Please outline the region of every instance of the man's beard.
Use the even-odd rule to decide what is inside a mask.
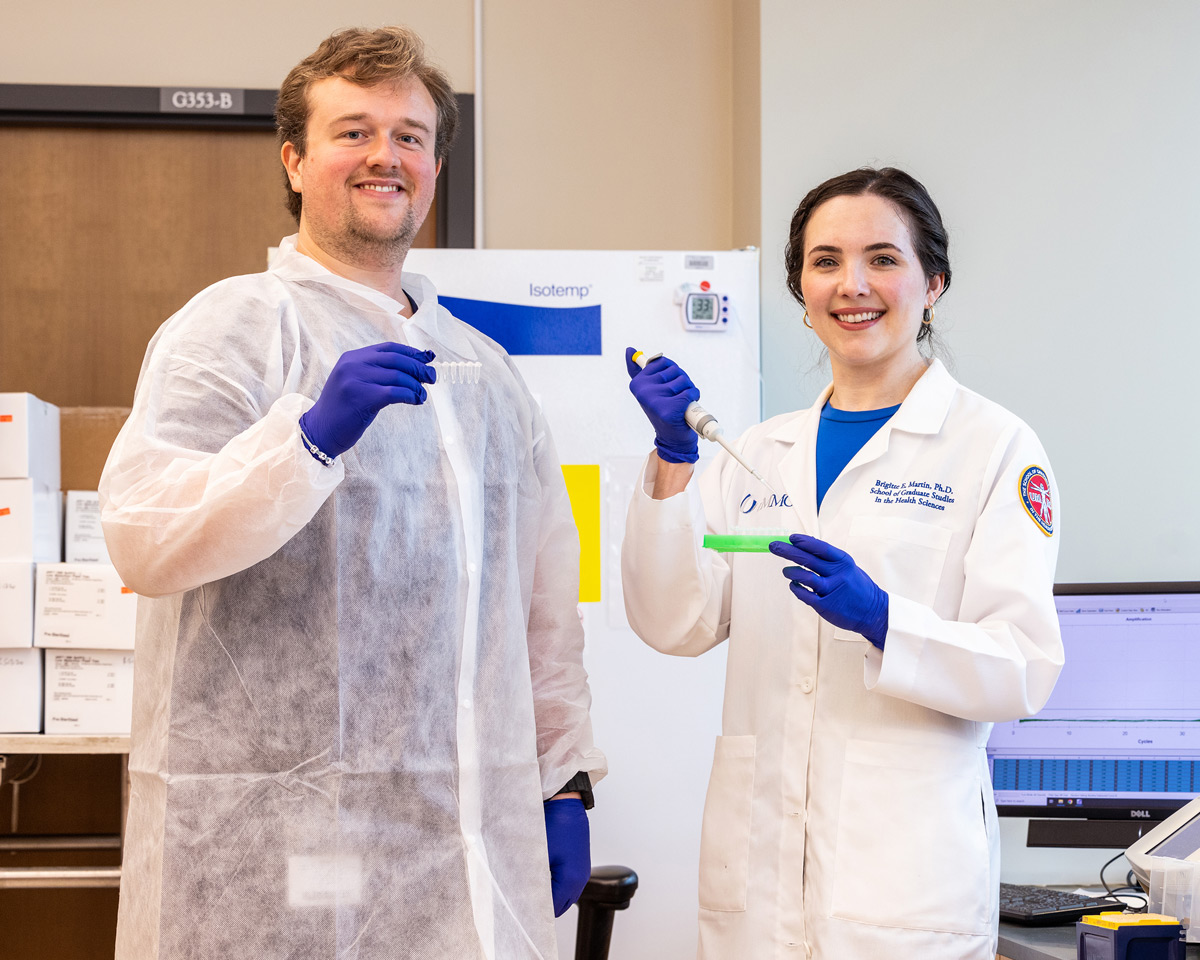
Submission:
[[[328,242],[330,252],[343,262],[374,268],[387,268],[402,263],[422,224],[411,206],[406,210],[402,222],[389,232],[383,233],[371,227],[360,218],[354,210],[348,211],[340,232]]]

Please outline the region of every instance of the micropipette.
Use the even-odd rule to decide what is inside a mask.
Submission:
[[[739,455],[723,436],[723,431],[717,420],[697,402],[693,401],[685,410],[685,419],[688,425],[700,436],[710,441],[718,443],[732,458],[761,483],[771,493],[778,497],[777,493],[764,478]],[[640,351],[635,351],[631,359],[643,369],[649,362],[662,356],[661,352],[649,356]]]

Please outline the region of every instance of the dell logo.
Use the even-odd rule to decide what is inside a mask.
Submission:
[[[1146,810],[1134,809],[1130,811],[1131,818],[1141,818],[1150,819],[1150,811]]]

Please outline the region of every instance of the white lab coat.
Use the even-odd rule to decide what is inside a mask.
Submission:
[[[114,564],[139,599],[130,801],[117,945],[119,960],[197,957],[293,958],[551,958],[556,955],[542,803],[579,770],[603,777],[605,760],[592,744],[577,588],[578,544],[562,473],[544,420],[504,350],[442,309],[428,279],[405,274],[404,288],[419,306],[413,319],[401,318],[396,300],[331,273],[295,250],[289,237],[268,273],[226,280],[200,293],[161,328],[148,348],[130,418],[113,446],[100,486],[104,530]],[[331,469],[302,447],[298,425],[342,352],[385,340],[433,349],[440,359],[481,362],[479,384],[430,384],[426,404],[388,406]]]
[[[700,957],[729,960],[799,957],[960,960],[995,956],[999,837],[984,748],[993,722],[1031,715],[1047,700],[1064,657],[1051,594],[1058,543],[1057,502],[1044,506],[1053,534],[1044,533],[1023,503],[1019,481],[1029,465],[1050,469],[1035,433],[1015,416],[957,384],[935,360],[890,421],[863,447],[829,488],[818,515],[815,500],[815,439],[828,388],[811,409],[774,418],[746,432],[737,446],[787,502],[781,503],[724,453],[686,493],[653,501],[654,455],[630,506],[623,555],[623,585],[630,625],[648,644],[666,653],[695,656],[728,639],[728,666],[722,726],[704,811],[700,872]],[[770,554],[718,554],[699,545],[703,531],[714,533],[803,532],[838,545],[889,593],[889,628],[883,653],[857,634],[835,628],[792,595],[781,572],[786,563]]]

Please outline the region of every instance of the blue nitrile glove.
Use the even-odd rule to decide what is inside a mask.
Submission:
[[[589,823],[582,799],[568,797],[544,801],[544,811],[554,912],[556,917],[561,916],[578,899],[590,877],[591,868]]]
[[[343,353],[333,367],[316,402],[300,419],[301,430],[317,448],[331,458],[338,456],[357,442],[382,408],[395,403],[422,404],[427,397],[423,384],[436,382],[436,370],[427,365],[435,356],[432,351],[421,351],[400,343],[384,342]]]
[[[787,542],[775,541],[770,544],[770,552],[802,566],[784,568],[783,573],[791,581],[790,588],[799,599],[813,608],[823,618],[838,627],[859,633],[877,647],[883,649],[888,627],[888,595],[865,573],[860,569],[850,555],[825,541],[801,534],[792,534]]]
[[[660,457],[665,461],[673,463],[695,463],[698,459],[698,436],[686,422],[685,413],[688,406],[700,398],[700,393],[688,376],[676,363],[664,357],[650,361],[643,370],[632,359],[635,349],[631,347],[626,350],[627,369],[631,378],[630,391],[638,401],[655,430],[656,438],[655,443]]]

